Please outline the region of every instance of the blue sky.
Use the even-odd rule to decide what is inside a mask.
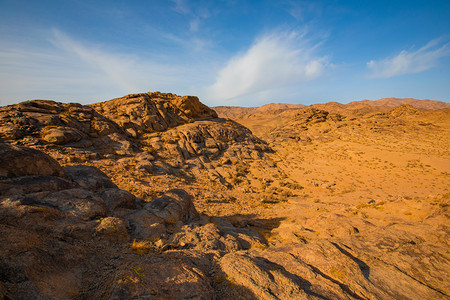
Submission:
[[[428,0],[418,1],[410,0],[304,1],[284,0],[238,1],[150,0],[146,1],[120,0],[0,0],[0,106],[30,99],[51,99],[64,102],[79,102],[84,104],[103,101],[133,93],[153,91],[171,92],[182,95],[196,95],[209,106],[222,105],[257,106],[273,102],[312,104],[333,101],[344,103],[351,101],[389,97],[428,99],[450,102],[450,1]]]

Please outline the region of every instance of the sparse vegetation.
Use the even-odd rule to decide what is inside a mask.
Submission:
[[[150,241],[144,240],[139,241],[133,240],[132,247],[132,248],[137,254],[142,255],[146,254],[148,252],[152,249],[152,246]]]

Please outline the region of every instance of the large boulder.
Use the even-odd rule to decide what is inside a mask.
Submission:
[[[9,178],[34,175],[43,175],[64,177],[64,172],[60,165],[52,158],[48,155],[38,150],[6,144],[0,142],[0,178]]]
[[[95,167],[82,165],[74,166],[65,167],[64,170],[67,176],[83,188],[91,190],[97,190],[102,189],[113,188],[117,189],[118,187],[111,181],[107,175]]]
[[[196,210],[192,201],[193,197],[185,191],[180,189],[172,189],[167,192],[160,197],[156,198],[149,203],[144,206],[145,209],[164,220],[168,224],[174,224],[180,221],[183,222],[188,222],[198,218],[200,216]]]
[[[98,225],[95,230],[96,230],[96,234],[105,239],[115,243],[123,243],[128,241],[129,237],[127,229],[127,224],[122,219],[114,217],[107,217],[100,220]]]
[[[67,214],[87,220],[106,216],[106,206],[103,200],[91,191],[78,188],[60,191],[53,193],[44,198],[40,201],[41,203],[55,208]]]
[[[117,300],[124,299],[218,299],[206,272],[204,270],[208,267],[201,268],[200,264],[208,265],[209,258],[200,255],[194,258],[194,255],[187,256],[180,254],[171,252],[156,256],[149,255],[139,260],[120,267],[107,281],[111,283],[103,292],[103,297],[91,297],[96,300],[100,298]]]
[[[113,212],[117,209],[121,208],[128,209],[135,209],[137,205],[137,199],[134,195],[127,191],[114,188],[108,188],[100,192],[101,199],[103,199],[109,211],[109,212]]]
[[[58,126],[60,127],[51,127],[47,128],[41,132],[41,138],[48,143],[62,145],[60,144],[65,144],[79,141],[88,136],[80,131],[74,128],[66,127]]]

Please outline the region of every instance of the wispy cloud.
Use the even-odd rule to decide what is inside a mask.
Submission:
[[[186,0],[172,0],[172,1],[175,5],[173,8],[173,10],[179,13],[184,14],[189,14],[191,11],[189,6],[188,5]]]
[[[280,31],[264,35],[260,38],[244,53],[238,55],[230,59],[226,65],[219,71],[214,84],[207,88],[207,93],[211,99],[218,100],[235,100],[243,96],[256,95],[263,95],[272,90],[291,85],[300,84],[314,79],[322,75],[327,64],[327,59],[316,55],[318,45],[311,45],[306,38],[304,34],[300,34],[296,32],[278,32]]]
[[[449,43],[443,44],[441,39],[436,39],[431,41],[424,46],[415,51],[408,51],[404,50],[394,57],[377,60],[372,60],[367,63],[367,67],[371,70],[371,77],[378,78],[387,78],[400,75],[416,73],[421,72],[436,66],[441,58],[450,55],[450,48]]]
[[[321,15],[323,10],[323,4],[317,1],[300,1],[290,0],[285,2],[288,7],[288,13],[298,21],[304,21],[307,19]]]
[[[0,97],[2,105],[34,98],[76,101],[84,103],[109,99],[130,93],[160,90],[184,94],[190,92],[203,78],[205,70],[202,65],[195,69],[188,63],[172,62],[169,54],[166,63],[158,56],[155,60],[151,57],[115,51],[104,45],[82,42],[58,30],[43,33],[39,43],[29,43],[25,40],[17,44],[0,43]]]
[[[196,34],[200,31],[203,21],[207,19],[211,16],[209,9],[205,5],[197,3],[190,3],[186,0],[172,0],[174,4],[172,9],[176,12],[189,18],[190,20],[188,21],[189,25],[189,30],[192,34]]]
[[[199,18],[196,18],[192,19],[189,23],[191,33],[192,32],[197,32],[199,30],[200,20]]]
[[[78,99],[86,99],[85,91],[92,87],[93,84],[100,76],[87,69],[82,67],[79,62],[58,51],[51,47],[50,48],[44,43],[27,43],[25,39],[19,43],[11,42],[7,40],[0,40],[0,57],[0,98],[2,98],[2,105],[14,103],[29,99],[41,98],[45,99],[66,98],[71,94]],[[94,92],[89,95],[96,97],[99,94]],[[100,86],[96,86],[98,91]],[[74,89],[77,91],[73,94]]]
[[[62,49],[69,54],[74,54],[80,58],[83,62],[101,72],[103,76],[107,78],[122,89],[125,90],[137,90],[137,86],[135,84],[133,76],[130,77],[130,72],[137,67],[137,62],[130,57],[127,57],[123,55],[112,54],[93,47],[86,46],[79,42],[71,38],[62,32],[57,30],[53,30],[53,38],[51,38],[51,42],[56,46]]]

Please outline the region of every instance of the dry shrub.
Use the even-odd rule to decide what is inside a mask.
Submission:
[[[141,241],[138,241],[134,240],[132,244],[132,248],[137,254],[142,255],[146,253],[151,250],[151,244],[150,242],[145,240]]]

